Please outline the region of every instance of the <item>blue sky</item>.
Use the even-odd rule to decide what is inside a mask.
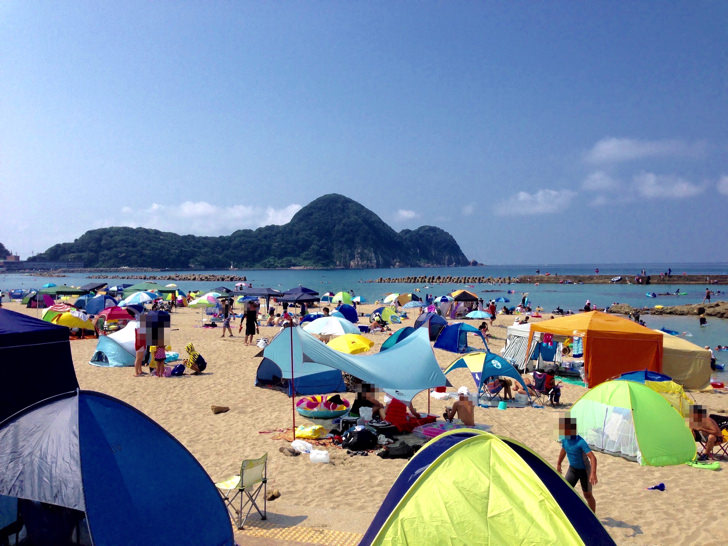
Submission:
[[[324,193],[338,192],[364,204],[397,230],[431,224],[451,232],[467,256],[488,264],[727,261],[725,238],[728,231],[728,4],[719,2],[67,2],[4,1],[0,7],[0,241],[24,257],[98,227],[128,225],[204,235],[228,234],[237,229],[286,222],[299,208]]]

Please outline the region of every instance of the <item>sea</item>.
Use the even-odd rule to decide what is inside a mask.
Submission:
[[[47,283],[65,284],[78,286],[97,280],[112,285],[139,280],[118,278],[122,275],[212,274],[245,276],[254,287],[271,287],[282,291],[301,285],[322,293],[352,290],[371,304],[393,292],[443,295],[462,288],[471,290],[486,300],[502,297],[510,300],[509,305],[516,305],[526,293],[532,307],[541,306],[546,315],[557,307],[576,311],[582,308],[587,300],[601,309],[617,302],[642,307],[702,303],[706,287],[714,291],[713,301],[728,300],[728,286],[714,285],[679,284],[680,274],[688,274],[721,275],[728,275],[728,262],[722,263],[565,264],[488,265],[484,266],[345,270],[339,269],[292,269],[278,270],[246,269],[190,271],[163,271],[130,270],[123,272],[70,273],[59,277],[38,276],[30,274],[0,274],[0,287],[4,291],[17,288],[38,288]],[[607,275],[631,277],[645,270],[648,275],[658,276],[670,269],[675,282],[649,287],[632,284],[474,284],[374,283],[375,279],[430,276],[523,277],[536,274],[583,275],[594,274],[597,269],[600,275]],[[696,316],[664,316],[642,315],[648,327],[672,329],[699,346],[728,345],[728,320],[709,318],[706,326],[700,327]],[[209,290],[221,285],[234,289],[233,282],[204,282],[178,281],[177,285],[184,290]],[[682,296],[646,297],[647,290],[657,292],[685,292]],[[728,352],[716,352],[717,362],[728,365]]]

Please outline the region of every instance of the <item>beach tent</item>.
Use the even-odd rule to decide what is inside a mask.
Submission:
[[[431,313],[427,312],[419,315],[415,320],[414,327],[419,328],[423,326],[427,327],[429,334],[430,341],[435,341],[444,327],[448,325],[448,323],[446,319],[436,313]]]
[[[515,367],[523,371],[528,367],[528,363],[532,360],[538,361],[534,367],[536,369],[542,369],[555,362],[560,363],[563,344],[570,336],[554,335],[551,343],[545,344],[541,342],[543,334],[539,332],[534,335],[526,358],[529,345],[529,339],[531,332],[531,323],[515,324],[507,327],[506,344],[502,356]]]
[[[509,377],[521,384],[530,399],[529,391],[521,376],[515,368],[507,361],[503,358],[493,353],[487,352],[472,352],[453,361],[444,372],[446,375],[456,368],[467,368],[471,373],[478,389],[478,398],[482,394],[488,379],[495,377]]]
[[[350,293],[341,291],[335,294],[330,300],[332,303],[336,303],[351,304],[352,302],[352,297]]]
[[[663,339],[662,334],[621,317],[597,311],[590,311],[531,324],[528,346],[532,341],[535,333],[539,332],[565,336],[573,336],[581,338],[583,342],[585,382],[591,389],[604,381],[619,374],[637,369],[646,369],[662,372]]]
[[[87,293],[88,291],[78,288],[66,285],[54,285],[41,289],[40,292],[42,294],[46,294],[54,296],[67,295],[82,295]]]
[[[86,301],[85,310],[88,314],[93,315],[97,315],[101,311],[106,308],[110,307],[114,307],[117,305],[117,301],[110,296],[103,294],[92,297]]]
[[[670,376],[672,380],[686,388],[697,390],[705,388],[710,384],[712,370],[710,365],[711,357],[710,351],[683,338],[663,333],[663,347],[662,372]]]
[[[283,296],[278,298],[278,302],[293,303],[313,303],[319,301],[319,293],[314,290],[299,285],[298,287],[292,288],[283,293]]]
[[[593,449],[637,461],[642,465],[663,466],[682,464],[694,460],[696,453],[696,445],[692,434],[682,415],[658,393],[643,384],[632,381],[619,380],[605,382],[590,390],[575,403],[570,412],[571,417],[577,418],[577,431]]]
[[[101,290],[109,284],[105,282],[93,281],[94,282],[86,283],[79,288],[88,292],[97,292]]]
[[[574,490],[546,461],[523,444],[482,431],[471,429],[461,429],[443,433],[423,446],[410,460],[398,476],[379,509],[360,544],[521,544],[610,545],[615,544],[598,519]]]
[[[465,323],[454,323],[443,328],[440,333],[435,342],[434,347],[452,352],[461,353],[479,350],[473,348],[468,345],[467,335],[470,333],[479,336],[482,341],[487,352],[488,350],[487,343],[481,331],[473,326]]]
[[[452,291],[451,295],[454,301],[462,301],[477,302],[479,298],[476,294],[467,290],[457,290],[453,292]]]
[[[688,417],[690,412],[690,407],[694,402],[686,395],[683,387],[672,380],[669,376],[647,370],[641,370],[623,374],[614,379],[633,381],[644,384],[659,394],[679,412],[684,417]]]
[[[388,349],[392,347],[399,342],[403,340],[410,335],[415,332],[416,328],[410,326],[406,326],[401,328],[393,333],[385,340],[380,348],[380,352]]]
[[[0,307],[0,366],[2,377],[0,384],[0,421],[34,403],[57,394],[74,390],[78,387],[70,349],[68,328],[59,326]]]
[[[353,306],[346,304],[342,304],[337,307],[336,311],[331,314],[333,316],[340,316],[352,323],[358,323],[358,314],[356,310]]]
[[[50,307],[54,304],[54,300],[51,296],[47,294],[34,293],[27,297],[27,302],[25,298],[23,300],[27,308],[46,308]]]
[[[416,294],[412,293],[399,293],[396,298],[397,304],[403,306],[410,302],[421,302],[421,297]]]
[[[360,333],[359,328],[349,321],[344,318],[335,316],[324,316],[312,321],[306,323],[303,327],[306,331],[312,334],[325,336],[349,334],[356,334]]]
[[[124,288],[125,295],[129,295],[133,293],[142,291],[147,292],[158,292],[165,287],[157,283],[145,281]]]
[[[135,361],[135,332],[139,325],[137,321],[131,320],[125,327],[118,331],[105,336],[100,336],[97,343],[96,349],[89,363],[96,366],[107,367],[114,367],[133,366]]]
[[[74,308],[86,310],[86,303],[96,295],[90,293],[86,293],[75,300],[73,304]]]
[[[75,516],[86,526],[93,544],[200,544],[233,545],[234,539],[226,508],[212,481],[200,464],[181,443],[143,413],[116,398],[90,391],[73,391],[38,403],[0,424],[0,494],[17,500],[18,511],[29,531],[34,519],[45,535],[72,531],[66,521]],[[176,509],[164,509],[172,501]],[[55,506],[51,510],[39,502]]]
[[[394,309],[390,307],[379,307],[372,312],[369,316],[370,322],[374,322],[374,321],[377,316],[381,318],[384,322],[388,324],[397,323],[401,323],[401,319]]]
[[[285,379],[290,379],[291,367],[291,352],[294,360],[294,380],[298,391],[298,376],[295,369],[314,363],[345,372],[363,381],[376,386],[401,401],[408,402],[419,392],[426,389],[446,385],[447,381],[438,364],[429,342],[427,332],[420,329],[387,351],[369,355],[349,355],[333,350],[300,327],[283,329],[264,350],[263,356],[272,360],[278,365]]]

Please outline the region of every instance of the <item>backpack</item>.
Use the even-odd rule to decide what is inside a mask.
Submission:
[[[185,372],[185,365],[183,364],[178,364],[172,368],[171,375],[172,376],[180,376],[184,374]]]
[[[344,434],[342,444],[342,448],[354,451],[363,451],[373,449],[377,447],[377,437],[375,433],[365,428],[359,430],[355,429],[351,429]]]

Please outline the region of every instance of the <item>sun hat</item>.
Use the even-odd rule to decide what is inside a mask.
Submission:
[[[469,389],[465,386],[461,386],[458,390],[458,394],[466,395],[466,396],[470,394],[469,391]]]

